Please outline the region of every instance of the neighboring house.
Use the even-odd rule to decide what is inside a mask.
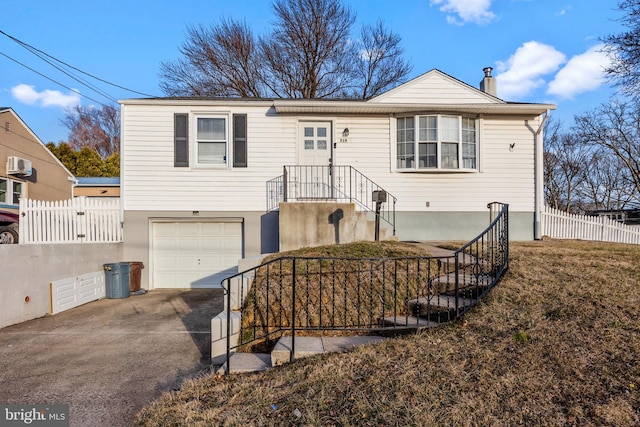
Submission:
[[[540,211],[543,205],[542,152],[542,125],[555,105],[505,102],[497,98],[491,70],[487,68],[479,90],[435,69],[369,101],[345,100],[156,98],[122,100],[121,167],[125,257],[148,264],[142,275],[143,288],[214,286],[242,258],[281,249],[283,237],[313,232],[315,228],[336,226],[336,241],[342,231],[334,224],[342,218],[343,210],[327,211],[325,206],[349,184],[367,198],[374,182],[396,198],[394,218],[396,233],[400,240],[467,240],[479,234],[489,223],[488,203],[497,201],[509,204],[511,239],[520,240],[539,238]],[[322,208],[313,213],[301,203],[277,204],[282,200],[291,201],[293,192],[308,187],[314,190],[295,199],[305,203],[316,201]],[[365,178],[356,185],[354,173],[337,176],[337,167],[352,166]],[[281,178],[285,166],[316,164],[316,168],[287,169],[287,180]],[[387,210],[393,202],[390,196],[385,205]],[[273,205],[274,192],[279,198]]]
[[[640,208],[629,208],[631,209],[607,210],[598,210],[590,211],[586,212],[586,215],[591,216],[605,217],[627,225],[636,227],[640,227]]]
[[[120,197],[120,177],[78,177],[76,183],[73,187],[73,196],[76,197],[82,196],[91,197],[104,197],[115,198]]]
[[[0,173],[0,209],[15,212],[19,211],[19,198],[24,197],[31,199],[48,201],[67,200],[72,197],[72,188],[75,178],[67,168],[49,151],[41,140],[37,137],[14,111],[8,107],[0,107]]]

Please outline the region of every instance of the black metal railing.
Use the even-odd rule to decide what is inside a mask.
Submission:
[[[267,181],[267,212],[278,208],[280,202],[307,201],[331,201],[355,203],[361,208],[374,213],[378,207],[379,218],[391,225],[395,236],[395,214],[396,198],[366,176],[351,166],[319,166],[297,165],[297,166],[283,166],[283,175]],[[378,204],[381,194],[386,201]]]
[[[509,246],[508,223],[508,204],[490,203],[490,226],[474,239],[455,251],[451,256],[429,257],[418,256],[376,259],[321,257],[282,257],[272,260],[223,280],[227,301],[227,372],[230,372],[230,355],[232,350],[258,351],[266,349],[277,339],[284,335],[292,336],[291,361],[295,352],[295,336],[300,332],[320,334],[324,331],[349,331],[353,333],[370,333],[432,327],[458,318],[472,308],[493,287],[508,268]],[[231,309],[234,304],[241,306],[242,316],[237,342],[231,343],[232,330]]]

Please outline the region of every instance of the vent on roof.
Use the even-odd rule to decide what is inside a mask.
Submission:
[[[484,78],[480,83],[480,90],[492,96],[497,97],[497,87],[495,78],[493,78],[491,74],[492,70],[492,67],[485,67],[483,70],[484,74]]]

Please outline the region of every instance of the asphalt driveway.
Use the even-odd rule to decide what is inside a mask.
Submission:
[[[90,303],[59,314],[0,329],[0,403],[55,404],[70,404],[70,426],[123,426],[130,425],[137,411],[166,391],[179,388],[183,380],[208,373],[210,369],[210,320],[223,310],[223,291],[219,289],[197,290],[155,290],[146,294],[122,299],[106,299]]]

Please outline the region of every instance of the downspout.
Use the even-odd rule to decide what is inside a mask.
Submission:
[[[541,240],[542,236],[541,223],[541,213],[544,202],[544,179],[543,172],[544,168],[543,159],[543,140],[542,131],[545,124],[550,115],[550,109],[547,109],[544,117],[535,134],[535,180],[534,223],[534,240]]]

